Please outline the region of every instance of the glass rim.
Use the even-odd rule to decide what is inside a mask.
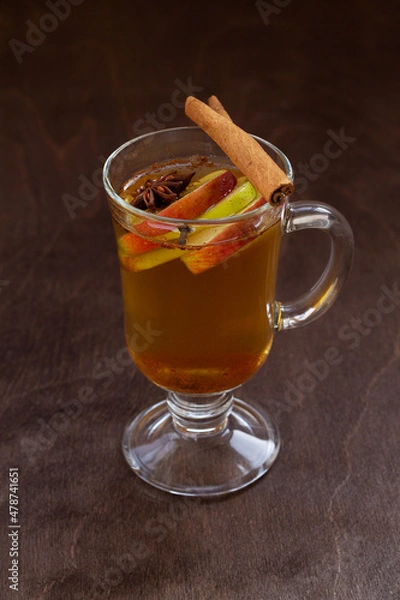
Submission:
[[[177,126],[179,127],[166,128],[146,133],[131,139],[125,142],[115,149],[108,157],[103,166],[103,185],[108,196],[117,204],[119,208],[131,215],[141,219],[175,226],[190,225],[200,225],[204,226],[219,225],[238,222],[251,218],[264,215],[269,209],[279,209],[285,204],[286,200],[276,206],[271,205],[268,201],[260,207],[244,213],[213,219],[198,218],[192,219],[173,218],[151,213],[128,204],[115,190],[110,180],[109,175],[110,168],[112,163],[120,153],[134,143],[163,133],[194,130],[203,131],[199,126]],[[280,157],[284,165],[287,177],[293,181],[294,174],[290,161],[284,153],[276,146],[272,143],[254,134],[250,134],[255,140],[261,144],[265,144]],[[209,139],[215,143],[211,137]],[[203,132],[205,136],[209,135]]]

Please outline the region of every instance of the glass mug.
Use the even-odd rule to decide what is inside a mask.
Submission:
[[[172,219],[143,211],[129,204],[119,196],[120,187],[138,172],[169,161],[185,161],[192,156],[209,157],[219,167],[234,168],[221,149],[198,127],[179,127],[150,133],[127,142],[112,153],[104,165],[104,183],[118,244],[123,295],[126,342],[134,363],[149,380],[167,391],[167,397],[134,416],[125,428],[122,445],[126,460],[139,477],[162,490],[177,494],[195,496],[215,496],[242,489],[266,473],[277,457],[280,445],[278,429],[264,408],[237,398],[233,392],[260,368],[269,354],[275,332],[308,324],[323,314],[334,302],[350,270],[353,252],[353,234],[345,218],[332,207],[314,202],[289,202],[287,198],[278,206],[267,204],[248,212],[214,219]],[[283,234],[309,228],[320,229],[330,236],[330,257],[321,278],[305,295],[285,305],[275,299],[280,242]],[[129,231],[142,237],[150,249],[137,255],[121,250],[121,240]],[[292,180],[293,172],[287,157],[273,144],[253,136]]]

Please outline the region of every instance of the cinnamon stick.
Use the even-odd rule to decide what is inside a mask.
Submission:
[[[222,116],[223,116],[231,121],[232,121],[231,117],[230,116],[218,98],[214,95],[213,95],[208,98],[208,105],[216,112]]]
[[[281,203],[285,197],[293,192],[294,188],[293,183],[284,172],[253,137],[235,124],[223,108],[222,108],[228,117],[221,113],[222,104],[213,100],[212,104],[217,108],[214,109],[192,96],[186,98],[185,109],[186,115],[207,133],[221,148],[231,160],[234,165],[243,173],[269,203],[275,206]]]

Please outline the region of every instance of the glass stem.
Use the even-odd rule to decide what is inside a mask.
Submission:
[[[167,400],[168,408],[172,417],[174,426],[177,432],[185,437],[196,439],[200,437],[208,437],[223,433],[227,426],[227,421],[233,405],[233,392],[224,392],[212,395],[186,395],[169,391]]]

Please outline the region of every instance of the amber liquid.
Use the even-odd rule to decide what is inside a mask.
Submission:
[[[279,220],[225,262],[196,275],[192,274],[183,262],[178,259],[138,272],[127,271],[121,264],[121,272],[125,319],[126,340],[133,360],[146,377],[162,388],[188,394],[207,394],[235,388],[250,378],[264,362],[271,348],[273,337],[275,286],[281,231]],[[119,224],[115,223],[117,237],[127,232]]]

